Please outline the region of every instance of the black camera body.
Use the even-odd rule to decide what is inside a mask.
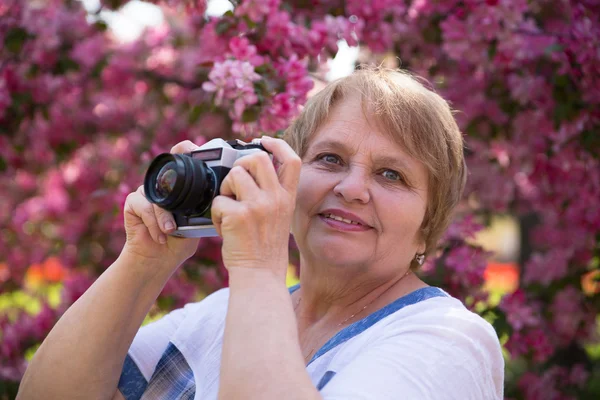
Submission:
[[[226,141],[222,139],[213,139],[198,148],[190,153],[180,154],[163,153],[157,156],[151,163],[145,175],[144,184],[145,195],[150,202],[172,213],[178,228],[170,234],[179,237],[193,238],[217,236],[210,214],[212,201],[219,193],[219,189],[223,180],[230,170],[237,159],[261,151],[266,151],[260,143],[260,139],[256,139],[249,143],[238,140]]]

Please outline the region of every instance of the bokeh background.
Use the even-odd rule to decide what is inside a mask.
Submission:
[[[506,398],[527,400],[600,399],[600,347],[599,343],[600,271],[600,0],[323,0],[169,0],[144,2],[121,0],[0,0],[0,399],[13,399],[29,359],[56,321],[118,255],[123,244],[122,208],[126,195],[138,187],[150,159],[185,138],[201,144],[214,137],[237,138],[280,134],[310,96],[328,81],[347,74],[361,64],[400,66],[428,80],[430,86],[451,102],[466,140],[465,152],[470,170],[467,193],[435,258],[428,260],[421,274],[428,283],[442,287],[492,323],[502,343],[506,360]],[[227,274],[221,263],[219,239],[203,239],[197,253],[167,284],[146,322],[190,301],[196,301],[227,284]],[[288,284],[296,283],[298,260],[292,256]]]

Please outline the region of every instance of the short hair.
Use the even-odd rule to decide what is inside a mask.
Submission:
[[[453,211],[461,199],[465,184],[467,172],[464,156],[462,135],[447,101],[423,84],[424,80],[411,74],[406,71],[381,67],[363,67],[346,77],[335,80],[309,99],[301,113],[284,133],[284,138],[300,157],[304,157],[310,141],[315,133],[327,119],[332,108],[344,98],[359,95],[366,116],[373,117],[375,122],[398,143],[404,147],[409,155],[423,163],[428,171],[428,196],[425,216],[420,229],[426,247],[425,254],[435,253],[438,241],[451,222]],[[416,269],[419,265],[414,262],[410,265]]]

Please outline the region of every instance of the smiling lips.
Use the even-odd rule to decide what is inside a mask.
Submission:
[[[371,227],[357,216],[353,214],[340,210],[327,210],[319,215],[320,218],[331,227],[337,230],[348,231],[365,231],[371,229]]]
[[[330,213],[331,214],[324,214],[323,216],[326,218],[330,218],[335,220],[344,222],[348,224],[353,224],[358,225],[361,223],[354,221],[341,217],[335,215]]]

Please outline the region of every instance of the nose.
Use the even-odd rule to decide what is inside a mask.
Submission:
[[[339,182],[335,185],[333,190],[336,195],[343,198],[346,202],[351,203],[353,202],[368,203],[370,199],[369,182],[367,174],[359,168],[350,168],[341,178]]]

